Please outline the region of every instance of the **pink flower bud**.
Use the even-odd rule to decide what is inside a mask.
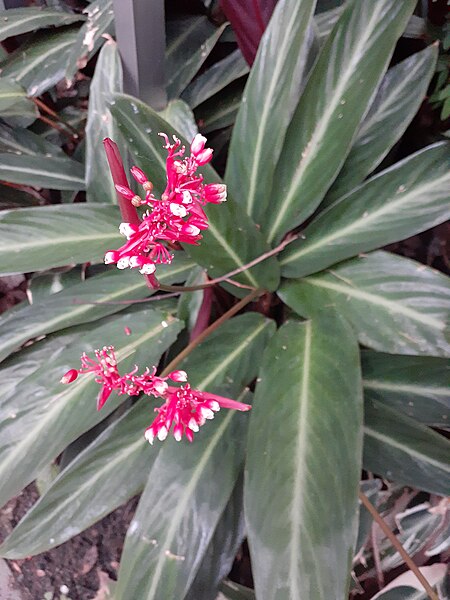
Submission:
[[[148,179],[144,172],[138,167],[137,166],[133,166],[130,171],[132,175],[137,182],[142,185],[146,183]]]
[[[115,251],[109,251],[105,253],[104,262],[105,264],[109,264],[116,263],[119,258],[119,252]]]
[[[195,156],[195,159],[198,165],[201,166],[207,164],[212,159],[213,151],[211,148],[208,148],[204,150],[199,154]]]
[[[74,381],[78,376],[78,371],[74,369],[70,369],[70,370],[66,372],[63,376],[60,381],[63,384],[68,384]]]
[[[174,371],[169,374],[169,378],[177,382],[187,382],[188,378],[187,379],[187,374],[185,371],[181,370],[177,370],[175,371]]]
[[[190,147],[191,153],[195,156],[202,152],[205,146],[207,139],[203,136],[201,134],[197,134],[194,138],[192,142]]]

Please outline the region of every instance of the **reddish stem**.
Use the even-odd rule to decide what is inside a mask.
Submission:
[[[190,342],[196,339],[208,326],[211,314],[212,303],[213,297],[213,292],[212,288],[207,288],[203,290],[203,297],[201,307],[200,307],[196,322],[194,326],[190,335]]]

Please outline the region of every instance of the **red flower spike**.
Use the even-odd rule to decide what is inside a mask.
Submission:
[[[142,393],[147,395],[164,399],[164,403],[155,409],[157,416],[149,427],[145,430],[145,437],[151,444],[156,438],[162,441],[172,432],[173,437],[180,442],[184,435],[190,443],[194,440],[194,435],[205,422],[214,418],[214,414],[222,408],[227,408],[243,411],[249,411],[252,406],[213,394],[192,389],[187,381],[188,377],[185,371],[179,370],[174,371],[165,377],[156,376],[156,368],[146,368],[144,372],[139,375],[137,366],[131,371],[123,375],[119,375],[114,348],[111,345],[95,352],[95,360],[83,354],[81,358],[81,366],[79,370],[72,369],[65,374],[61,381],[65,383],[69,383],[77,378],[79,374],[94,373],[96,382],[102,386],[97,399],[97,409],[100,411],[114,390],[120,395],[136,396]],[[184,385],[177,387],[168,384],[167,380],[184,383]]]

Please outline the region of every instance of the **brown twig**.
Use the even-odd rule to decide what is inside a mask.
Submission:
[[[165,376],[176,368],[180,362],[186,358],[198,345],[225,322],[258,296],[263,293],[262,289],[253,290],[253,291],[242,299],[215,321],[181,351],[164,369],[160,376],[164,377]]]
[[[71,131],[72,131],[73,137],[79,138],[79,134],[77,130],[69,123],[64,119],[56,112],[39,99],[37,98],[30,98],[37,107],[53,117]]]
[[[403,559],[406,564],[415,575],[418,580],[422,585],[431,600],[440,600],[427,580],[413,561],[400,542],[390,529],[382,517],[364,493],[359,490],[359,499],[388,538],[394,547]]]
[[[73,139],[73,134],[72,134],[57,123],[56,123],[50,119],[42,115],[39,115],[39,119],[53,128],[63,134]]]

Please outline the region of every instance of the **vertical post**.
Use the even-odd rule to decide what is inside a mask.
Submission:
[[[0,10],[4,10],[12,8],[17,8],[24,7],[25,5],[25,1],[23,0],[0,0]]]
[[[164,0],[113,0],[115,16],[115,23],[116,37],[123,66],[125,92],[137,97],[152,106],[155,110],[162,110],[166,105],[165,76],[165,33]]]

